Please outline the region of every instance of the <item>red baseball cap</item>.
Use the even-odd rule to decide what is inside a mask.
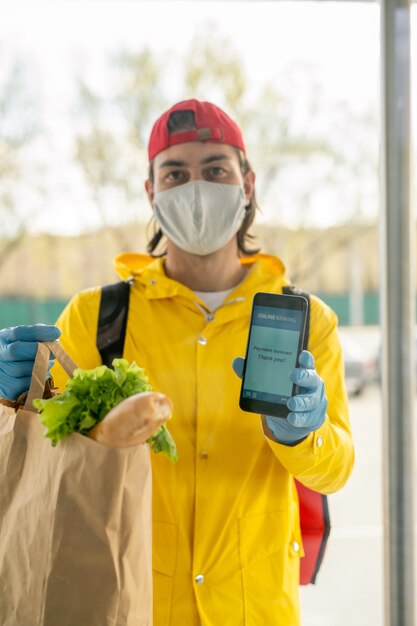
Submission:
[[[148,156],[150,161],[159,153],[173,145],[194,141],[202,141],[218,143],[235,146],[245,152],[245,148],[241,131],[237,125],[227,114],[214,104],[193,99],[178,102],[158,118],[152,129],[148,146]],[[169,134],[168,121],[171,114],[177,111],[192,111],[194,114],[195,128]]]

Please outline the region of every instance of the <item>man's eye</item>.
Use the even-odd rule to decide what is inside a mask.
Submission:
[[[215,167],[211,167],[209,171],[210,175],[215,176],[215,177],[223,175],[225,172],[225,170],[221,167],[217,166]]]
[[[177,181],[182,179],[183,173],[180,171],[172,171],[167,174],[166,179],[168,181]]]

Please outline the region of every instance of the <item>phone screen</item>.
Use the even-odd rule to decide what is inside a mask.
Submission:
[[[305,310],[256,304],[256,299],[252,313],[251,324],[241,391],[241,405],[243,409],[255,411],[269,408],[264,403],[281,406],[277,413],[286,415],[286,405],[288,398],[294,393],[294,386],[289,377],[289,371],[297,365],[303,337],[306,311]],[[282,296],[282,298],[292,298],[295,296]]]

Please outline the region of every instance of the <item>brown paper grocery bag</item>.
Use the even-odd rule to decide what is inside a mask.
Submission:
[[[80,434],[72,434],[55,447],[43,436],[44,428],[32,406],[32,399],[42,396],[50,349],[70,374],[75,366],[58,343],[39,344],[32,383],[24,409],[16,410],[0,404],[0,626],[152,626],[151,505],[151,472],[149,446],[144,445],[123,449],[108,448]]]

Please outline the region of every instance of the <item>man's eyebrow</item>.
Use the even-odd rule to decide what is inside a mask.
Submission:
[[[216,155],[212,155],[205,158],[200,162],[203,164],[207,164],[215,161],[224,160],[230,160],[231,156],[230,155],[222,154],[214,154]]]
[[[159,165],[160,168],[175,167],[185,167],[189,165],[188,161],[176,159],[168,159],[164,161]],[[202,159],[201,162],[203,165],[222,160],[229,160],[232,158],[228,154],[217,154],[211,155]]]
[[[165,167],[183,167],[189,165],[186,161],[174,159],[168,159],[164,161],[159,165],[160,168]]]

